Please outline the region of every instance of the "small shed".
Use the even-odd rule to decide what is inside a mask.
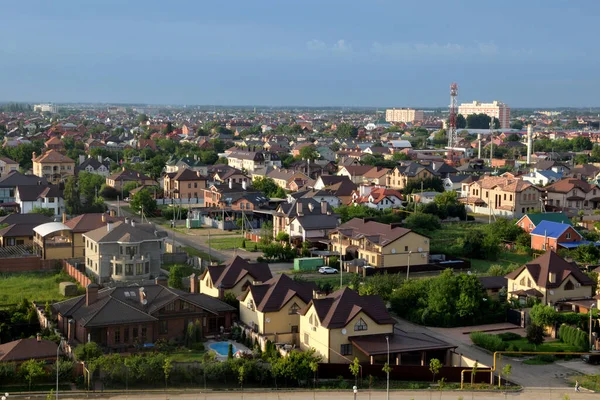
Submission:
[[[59,284],[59,288],[60,294],[61,294],[66,297],[76,296],[78,293],[77,285],[75,283],[69,282],[62,282]]]

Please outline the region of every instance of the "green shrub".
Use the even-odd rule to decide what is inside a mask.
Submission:
[[[513,332],[504,332],[506,333],[501,333],[496,336],[500,337],[503,341],[509,341],[518,340],[522,338],[520,335]]]
[[[481,332],[473,332],[470,334],[470,338],[474,344],[492,352],[500,351],[504,351],[507,345],[502,340],[498,335],[494,335],[488,334]]]

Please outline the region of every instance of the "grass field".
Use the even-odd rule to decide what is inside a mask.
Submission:
[[[24,299],[31,301],[44,302],[60,301],[66,298],[59,293],[59,283],[66,281],[74,282],[70,276],[63,272],[38,272],[36,273],[33,272],[29,273],[7,274],[0,275],[0,286],[3,290],[0,290],[0,305],[10,305],[15,304]],[[85,292],[80,288],[80,294]]]
[[[191,362],[202,361],[206,351],[201,351],[185,349],[179,349],[169,354],[170,359],[175,362]]]
[[[223,260],[220,260],[213,255],[210,255],[207,253],[197,249],[190,246],[184,246],[183,249],[188,255],[188,256],[195,257],[199,257],[204,260],[211,260],[215,262],[220,262]]]
[[[471,259],[471,269],[476,272],[480,273],[484,273],[488,270],[491,265],[495,265],[508,266],[512,264],[522,265],[532,260],[531,256],[524,254],[520,254],[508,252],[502,252],[500,255],[498,260],[493,261],[485,260]]]
[[[569,345],[558,340],[548,341],[536,346],[529,344],[526,338],[522,338],[517,340],[506,341],[507,344],[511,344],[518,348],[521,347],[526,347],[530,346],[534,348],[532,351],[543,352],[560,352],[558,353],[567,352],[576,352],[578,351],[576,347]]]
[[[211,238],[210,243],[210,247],[217,250],[227,250],[232,249],[243,248],[244,242],[244,238],[240,236],[241,237],[223,237]],[[261,251],[264,246],[260,243],[256,243],[249,240],[245,240],[245,249],[252,252],[256,244],[257,251]]]

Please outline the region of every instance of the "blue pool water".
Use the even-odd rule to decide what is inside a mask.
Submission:
[[[228,354],[228,349],[230,342],[223,341],[221,342],[217,342],[209,345],[209,348],[217,353],[218,355],[226,357]],[[234,355],[237,351],[236,346],[232,344],[233,348],[232,350]]]

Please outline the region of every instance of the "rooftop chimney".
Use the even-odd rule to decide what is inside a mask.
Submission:
[[[42,337],[40,333],[38,333],[36,337],[38,343],[42,341]]]
[[[301,215],[303,211],[303,207],[302,203],[298,201],[296,204],[296,213],[299,215]]]
[[[160,276],[155,278],[155,282],[156,284],[164,287],[168,287],[168,280],[167,278],[163,276]]]
[[[195,273],[192,273],[190,276],[190,292],[193,293],[197,293],[199,292],[198,281],[197,277]]]
[[[86,288],[86,306],[90,306],[92,304],[97,300],[98,296],[99,286],[94,283],[90,283]]]
[[[106,213],[103,213],[102,216],[102,223],[106,223]]]
[[[112,224],[111,222],[107,222],[106,224],[107,228],[107,232],[110,232],[112,229]]]
[[[79,155],[79,165],[80,165],[85,161],[86,157],[85,155]]]
[[[32,154],[32,158],[34,161],[37,157],[36,152],[33,152]]]
[[[103,161],[102,155],[98,155],[98,157],[97,158],[100,163],[104,162]]]
[[[321,203],[321,214],[325,215],[327,214],[328,204],[326,201],[322,200]]]
[[[233,182],[231,177],[229,180],[229,189],[232,189],[232,184]]]
[[[247,183],[244,179],[242,182],[242,189],[245,190],[247,189]]]
[[[66,212],[63,212],[62,215],[62,223],[65,224],[67,220],[67,217]]]

